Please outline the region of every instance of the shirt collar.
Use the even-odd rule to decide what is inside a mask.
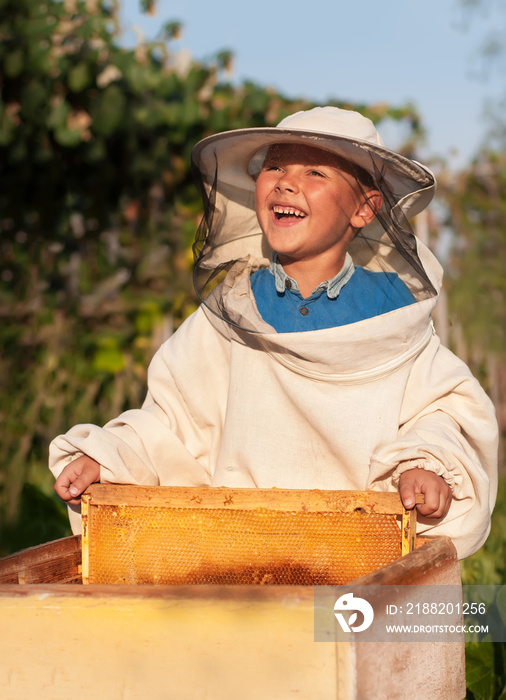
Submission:
[[[337,297],[344,286],[349,280],[353,274],[355,269],[350,253],[346,253],[345,261],[341,269],[332,279],[322,282],[313,290],[312,294],[318,294],[326,291],[328,299],[332,299]],[[274,276],[275,280],[275,285],[277,293],[284,293],[286,289],[299,292],[298,282],[287,275],[278,259],[277,253],[273,252],[272,258],[269,269]]]

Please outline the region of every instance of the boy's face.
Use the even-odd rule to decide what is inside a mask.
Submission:
[[[327,264],[335,259],[338,271],[343,261],[347,246],[354,236],[356,230],[370,222],[374,215],[349,167],[336,156],[314,147],[288,144],[281,144],[270,147],[256,183],[256,212],[261,227],[272,249],[277,252],[282,264],[304,260],[312,260],[316,265],[320,261]],[[375,191],[374,195],[381,199],[381,195]]]

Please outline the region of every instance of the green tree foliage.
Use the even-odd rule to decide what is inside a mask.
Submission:
[[[143,400],[146,365],[157,347],[197,305],[191,286],[191,244],[200,216],[200,203],[190,175],[191,146],[210,133],[245,126],[272,125],[291,112],[311,106],[305,99],[290,99],[250,82],[234,86],[224,80],[233,58],[229,51],[220,51],[205,63],[189,59],[171,48],[182,27],[175,21],[165,24],[158,39],[126,51],[117,41],[118,4],[112,0],[0,0],[0,427],[2,442],[0,473],[0,554],[19,548],[21,542],[11,537],[22,507],[24,519],[34,503],[33,489],[24,487],[27,482],[51,499],[53,480],[46,467],[49,440],[78,422],[101,423]],[[412,107],[351,105],[376,121],[390,119],[405,123],[411,139],[421,132],[419,117]],[[48,538],[41,528],[29,529],[21,544],[34,544]],[[143,0],[142,7],[151,12],[155,3]],[[55,522],[54,508],[53,500],[48,518]]]
[[[449,296],[450,317],[456,320],[453,330],[454,349],[468,362],[491,396],[496,407],[502,438],[500,453],[500,467],[506,464],[505,442],[506,424],[506,359],[505,312],[506,290],[504,274],[506,259],[505,213],[506,203],[504,192],[506,173],[506,120],[503,115],[506,102],[506,85],[503,80],[506,51],[505,29],[506,25],[506,6],[499,0],[458,0],[465,20],[481,26],[484,38],[477,50],[481,61],[473,61],[480,66],[476,76],[483,80],[495,73],[497,95],[488,100],[483,119],[484,138],[482,147],[470,164],[463,168],[461,172],[440,177],[440,188],[449,211],[449,227],[453,232],[449,273],[447,277]]]
[[[443,187],[451,214],[451,223],[456,235],[448,272],[449,280],[449,297],[452,311],[461,324],[463,332],[469,346],[493,353],[506,359],[506,278],[504,274],[506,267],[506,154],[483,151],[467,169],[453,176]]]

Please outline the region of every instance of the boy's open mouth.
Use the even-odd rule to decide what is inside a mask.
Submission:
[[[293,207],[285,207],[276,205],[272,207],[276,219],[279,220],[289,218],[305,218],[306,214],[302,211]]]

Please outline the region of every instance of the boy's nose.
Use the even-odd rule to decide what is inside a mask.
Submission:
[[[277,184],[277,188],[281,191],[287,191],[294,192],[298,190],[297,179],[294,174],[285,172],[280,175]]]

